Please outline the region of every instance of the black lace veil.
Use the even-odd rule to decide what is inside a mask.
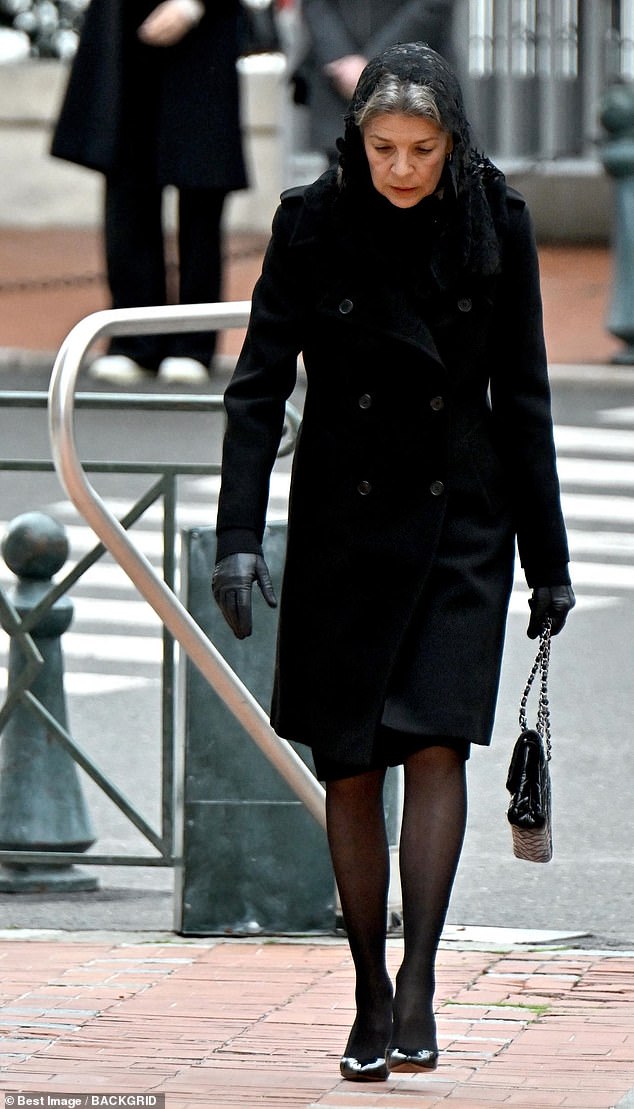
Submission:
[[[455,201],[444,242],[445,258],[438,260],[438,275],[444,274],[443,285],[456,267],[483,274],[498,272],[500,262],[499,245],[490,202],[499,197],[504,181],[501,171],[474,148],[459,80],[445,59],[425,43],[406,43],[393,46],[371,60],[362,72],[345,118],[344,138],[339,140],[341,187],[351,201],[369,188],[370,176],[361,132],[355,121],[358,113],[369,100],[386,74],[393,75],[403,82],[428,86],[432,90],[443,128],[453,136],[453,153],[448,167]]]

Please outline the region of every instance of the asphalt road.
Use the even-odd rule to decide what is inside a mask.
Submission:
[[[627,376],[597,369],[570,380],[557,376],[553,387],[562,482],[574,561],[574,582],[579,602],[563,634],[553,643],[551,677],[555,855],[546,867],[515,861],[506,818],[505,771],[518,730],[517,707],[535,649],[526,637],[527,593],[518,584],[512,602],[494,742],[490,750],[475,749],[469,764],[470,810],[467,838],[448,919],[454,925],[566,930],[585,933],[584,946],[634,946],[632,819],[633,746],[629,738],[632,725],[634,602],[634,393]],[[69,714],[74,735],[153,822],[159,820],[160,706],[157,664],[152,650],[139,653],[136,609],[122,608],[103,618],[91,615],[75,641],[65,641]],[[100,867],[98,891],[68,895],[0,894],[0,927],[168,930],[173,926],[173,875],[164,869]],[[222,422],[209,416],[80,413],[77,436],[84,458],[217,460]],[[1,519],[6,522],[24,510],[39,509],[61,515],[81,545],[81,532],[62,508],[64,496],[54,475],[0,473]],[[44,414],[0,409],[1,457],[46,458],[49,454]],[[97,836],[96,851],[139,851],[139,835],[89,781],[84,789]],[[182,490],[188,513],[202,525],[213,523],[213,490],[185,483]],[[45,371],[2,371],[3,389],[46,389]],[[121,502],[142,486],[142,479],[111,476],[98,480],[101,493]],[[103,584],[82,591],[110,604],[130,605],[130,595],[120,590],[108,597]],[[158,629],[149,615],[142,619],[142,636],[155,643]],[[224,378],[213,381],[211,391],[222,391]],[[89,659],[81,655],[90,635]],[[0,582],[5,587],[11,579],[5,570]]]

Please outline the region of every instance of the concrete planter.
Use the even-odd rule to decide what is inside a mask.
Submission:
[[[58,60],[29,59],[25,61],[0,66],[0,131],[3,153],[3,172],[0,178],[0,225],[18,227],[59,226],[101,226],[102,175],[52,158],[48,153],[52,128],[56,119],[67,78],[67,66]],[[240,60],[246,150],[252,188],[231,196],[228,213],[229,227],[243,231],[268,232],[282,186],[282,136],[285,90],[285,60],[280,54]]]

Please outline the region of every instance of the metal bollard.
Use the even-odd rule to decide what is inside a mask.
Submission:
[[[325,833],[260,751],[254,748],[243,729],[195,667],[188,663],[184,675],[184,730],[181,862],[176,870],[177,914],[174,930],[185,935],[242,935],[287,934],[332,931],[336,923],[335,885]],[[184,590],[189,611],[262,706],[269,704],[273,677],[277,620],[254,589],[254,629],[251,638],[236,641],[212,599],[210,584],[216,550],[214,529],[207,527],[182,532]],[[286,541],[286,524],[277,521],[267,526],[263,546],[275,588],[280,591]],[[305,747],[298,752],[310,763],[310,754]]]
[[[607,329],[626,344],[625,349],[614,356],[612,361],[619,364],[634,365],[634,84],[619,84],[609,88],[602,99],[600,117],[603,126],[610,136],[602,148],[601,157],[606,170],[615,180],[615,213],[613,237],[614,255],[614,274],[611,304],[607,322]]]
[[[0,849],[14,851],[84,851],[95,841],[75,763],[42,718],[20,698],[5,725],[0,751]],[[65,529],[48,515],[36,512],[20,515],[10,523],[0,549],[7,565],[18,578],[10,599],[21,620],[27,618],[50,589],[50,578],[65,564],[69,550]],[[67,723],[61,638],[73,619],[73,604],[64,594],[47,609],[30,632],[44,662],[29,691],[66,731]],[[82,891],[97,889],[98,879],[65,862],[10,863],[0,866],[0,891],[16,893]],[[8,688],[16,681],[24,665],[18,642],[12,636],[9,657]],[[14,629],[4,626],[9,635]]]

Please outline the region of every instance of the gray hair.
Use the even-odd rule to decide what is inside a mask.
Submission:
[[[366,102],[353,112],[353,121],[361,131],[374,117],[383,114],[396,113],[408,116],[430,119],[444,130],[448,130],[442,118],[433,88],[427,84],[420,84],[400,78],[390,73],[385,73],[381,78]]]

